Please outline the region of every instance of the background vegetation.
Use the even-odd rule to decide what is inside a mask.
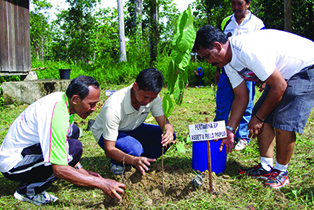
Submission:
[[[140,17],[135,18],[135,0],[127,0],[124,9],[127,62],[119,62],[119,38],[117,10],[113,8],[98,8],[99,0],[64,0],[69,3],[69,8],[61,8],[56,15],[56,19],[52,20],[47,10],[53,6],[46,0],[31,0],[30,25],[32,68],[47,67],[47,69],[37,72],[39,79],[54,79],[59,78],[58,68],[72,68],[71,78],[84,74],[95,77],[101,84],[122,84],[131,80],[137,75],[140,70],[150,67],[156,67],[166,76],[172,50],[172,42],[179,16],[179,12],[172,0],[143,0],[143,11]],[[230,0],[196,0],[191,4],[192,8],[195,28],[197,29],[204,25],[209,24],[219,27],[223,18],[232,13],[230,4]],[[284,1],[276,0],[253,0],[250,7],[251,11],[264,21],[266,28],[284,29]],[[313,0],[292,1],[292,28],[294,33],[314,40],[313,15]],[[192,63],[186,67],[191,85],[196,82],[193,72],[199,66],[203,67],[206,76],[205,85],[213,84],[213,76],[215,69],[204,62]],[[152,1],[157,4],[157,24],[153,25],[151,19]],[[151,30],[155,33],[157,53],[155,58],[151,56],[153,52]],[[21,80],[18,76],[10,77],[0,77],[0,82]],[[0,85],[0,105],[3,105],[2,89]]]

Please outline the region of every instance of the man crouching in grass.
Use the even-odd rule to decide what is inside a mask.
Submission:
[[[95,187],[100,189],[105,193],[113,197],[121,198],[120,194],[124,194],[125,185],[114,180],[102,178],[98,173],[85,170],[79,162],[82,155],[82,143],[78,140],[80,129],[72,123],[74,119],[74,114],[78,114],[83,120],[95,110],[96,103],[100,100],[100,91],[98,82],[93,77],[81,76],[72,80],[65,93],[61,92],[52,93],[40,99],[26,108],[16,119],[11,126],[0,148],[0,170],[5,177],[12,180],[22,181],[14,194],[14,198],[24,201],[39,205],[56,201],[57,197],[46,192],[46,190],[52,183],[60,178],[68,181],[76,185],[88,187]]]

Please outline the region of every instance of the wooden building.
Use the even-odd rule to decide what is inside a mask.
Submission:
[[[26,75],[30,71],[31,67],[30,42],[30,31],[29,8],[29,0],[0,0],[0,76],[13,75]]]

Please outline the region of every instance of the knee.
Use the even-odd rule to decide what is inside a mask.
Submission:
[[[143,152],[144,152],[143,147],[141,143],[137,142],[137,143],[132,145],[132,148],[130,148],[129,154],[135,156],[141,156]]]
[[[79,162],[79,161],[81,157],[83,152],[83,148],[82,144],[79,140],[73,139],[68,139],[69,147],[69,154],[73,157],[72,161],[71,159],[69,163],[72,167],[73,166],[78,162]]]
[[[143,147],[141,143],[137,141],[133,141],[128,143],[124,142],[126,144],[116,144],[116,147],[125,153],[130,155],[137,156],[141,156],[143,152]]]

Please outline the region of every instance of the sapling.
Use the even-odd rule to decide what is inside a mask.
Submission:
[[[172,43],[172,50],[171,55],[172,59],[169,64],[167,73],[168,79],[168,91],[163,98],[163,104],[162,104],[165,115],[165,121],[164,125],[165,126],[167,117],[169,118],[173,110],[173,105],[171,97],[172,95],[177,105],[181,105],[183,98],[185,86],[188,82],[188,77],[185,68],[190,61],[191,56],[190,54],[193,47],[196,34],[196,30],[193,24],[193,18],[190,5],[189,5],[188,9],[183,12],[179,17],[177,26],[177,30],[174,36]],[[163,158],[164,148],[162,148],[162,173],[163,195],[165,196],[164,188],[163,165]],[[181,144],[178,141],[177,144]],[[163,131],[166,129],[164,127]]]

